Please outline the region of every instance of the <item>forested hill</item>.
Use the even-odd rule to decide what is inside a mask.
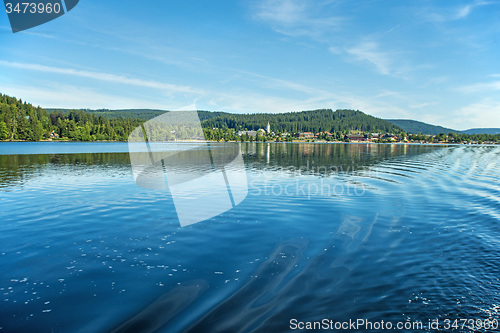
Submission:
[[[334,112],[330,109],[321,109],[321,110],[293,112],[272,114],[268,113],[246,114],[235,114],[217,111],[198,111],[199,118],[204,128],[225,128],[255,130],[266,127],[267,123],[269,122],[274,132],[288,132],[292,133],[303,132],[318,132],[322,131],[335,132],[346,132],[352,130],[357,130],[367,132],[400,132],[401,130],[395,125],[384,120],[367,115],[360,111],[346,110],[338,110]],[[161,110],[143,109],[128,109],[116,110],[100,109],[98,110],[81,110],[86,113],[111,119],[133,119],[148,120],[166,112]],[[60,112],[65,115],[73,110],[67,109],[46,109],[50,112]]]
[[[401,128],[405,131],[409,133],[415,134],[420,133],[430,135],[437,135],[441,133],[447,134],[451,132],[456,133],[461,133],[461,131],[451,129],[440,126],[428,124],[423,122],[413,120],[399,119],[387,119],[387,121]]]
[[[165,112],[160,110],[141,109],[117,110],[82,110],[52,109],[46,110],[6,95],[0,94],[0,140],[25,140],[34,141],[55,137],[86,141],[103,140],[127,140],[129,133],[143,122]],[[272,131],[283,133],[312,132],[316,133],[322,131],[347,133],[352,130],[367,132],[392,132],[397,133],[401,131],[398,127],[384,120],[367,115],[360,111],[323,109],[319,110],[271,114],[266,113],[258,114],[234,114],[223,112],[197,111],[204,128],[237,129],[256,130],[260,128],[265,128],[269,121]]]
[[[228,128],[254,130],[261,128],[265,128],[269,121],[273,132],[288,132],[292,133],[303,132],[312,132],[317,133],[322,131],[333,132],[346,132],[352,130],[357,130],[365,132],[395,132],[397,133],[401,131],[398,127],[384,120],[367,115],[360,111],[346,110],[338,110],[334,112],[329,109],[282,113],[267,113],[239,114],[216,111],[198,111],[198,115],[204,128]],[[112,119],[133,119],[148,120],[166,112],[161,110],[141,109],[133,109],[115,110],[101,109],[99,110],[81,110],[87,113]],[[70,109],[46,109],[50,112],[60,112],[63,114],[69,114]]]
[[[472,128],[474,129],[470,129],[462,131],[462,133],[471,135],[476,134],[490,134],[494,135],[496,134],[500,134],[500,128]]]
[[[30,104],[9,96],[0,93],[0,140],[17,140],[36,141],[49,138],[53,136],[63,138],[80,141],[111,140],[127,140],[129,133],[143,122],[137,119],[111,119],[101,116],[94,115],[80,110],[63,113],[59,111],[49,113],[40,107],[35,107]]]
[[[313,132],[315,133],[323,131],[334,132],[346,132],[353,130],[367,132],[393,132],[398,133],[402,130],[394,125],[384,120],[371,116],[367,115],[360,111],[348,110],[338,110],[334,112],[330,109],[323,109],[319,110],[295,112],[271,114],[270,113],[254,114],[235,114],[223,113],[218,116],[207,118],[203,116],[203,112],[199,115],[204,127],[211,128],[229,128],[255,130],[261,128],[265,128],[269,121],[272,131],[277,132],[288,132],[292,133],[303,132]]]
[[[475,128],[461,131],[448,128],[440,126],[428,124],[423,122],[413,120],[399,119],[385,119],[389,122],[399,127],[408,133],[416,134],[420,133],[428,135],[437,135],[443,133],[447,134],[451,133],[472,135],[477,134],[489,134],[491,135],[500,134],[500,128]]]

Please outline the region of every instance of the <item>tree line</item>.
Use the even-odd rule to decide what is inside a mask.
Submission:
[[[447,134],[443,133],[436,135],[427,135],[419,133],[417,134],[410,134],[407,139],[412,142],[423,142],[436,143],[440,142],[455,143],[460,143],[473,142],[482,144],[483,143],[491,142],[496,143],[500,141],[500,134],[473,134],[457,133],[451,132]]]
[[[118,118],[112,119],[87,113],[81,110],[74,110],[64,113],[60,111],[54,111],[49,113],[44,109],[40,107],[35,107],[31,104],[0,93],[0,140],[14,140],[37,141],[52,138],[61,138],[78,141],[114,140],[121,141],[126,141],[132,130],[143,123],[143,120],[137,119],[122,119]]]
[[[118,111],[110,110],[99,110],[90,112],[89,110],[61,110],[53,109],[49,112],[41,107],[36,107],[17,98],[0,94],[0,140],[17,140],[36,141],[46,139],[66,139],[80,141],[113,140],[126,141],[130,133],[148,119],[146,115],[151,116],[157,114],[158,110],[139,110],[136,114],[129,110]],[[243,139],[235,133],[239,130],[255,130],[266,127],[267,123],[271,123],[272,131],[276,133],[320,132],[325,131],[336,133],[347,133],[352,130],[366,132],[400,132],[399,128],[383,120],[365,114],[359,111],[323,109],[319,110],[273,114],[234,114],[219,112],[198,111],[206,139],[211,140],[239,140]],[[247,137],[248,140],[263,141],[270,139],[265,135],[254,137]],[[172,134],[168,130],[165,134],[165,139],[171,138]],[[145,115],[145,119],[140,119],[138,115]]]
[[[300,132],[320,133],[317,139],[333,141],[343,140],[344,135],[352,132],[371,133],[393,133],[403,137],[407,135],[401,129],[388,121],[367,115],[360,111],[323,109],[319,110],[271,114],[267,113],[257,114],[235,114],[220,112],[197,111],[202,125],[205,139],[216,141],[291,141]],[[37,141],[47,139],[59,139],[81,141],[96,141],[100,140],[127,141],[131,132],[150,118],[158,114],[159,110],[99,110],[92,112],[81,110],[53,110],[49,112],[44,109],[0,93],[0,140],[14,140]],[[448,142],[453,143],[472,142],[500,142],[500,134],[466,134],[453,132],[448,134],[442,133],[436,136],[412,134],[407,137],[410,142]],[[190,128],[180,125],[172,128],[153,128],[155,138],[167,140],[199,138],[201,134]],[[246,134],[238,135],[238,131],[265,129],[269,121],[273,134],[258,132],[254,138]],[[142,120],[140,115],[148,115]],[[324,134],[329,131],[333,136]]]
[[[289,133],[310,132],[317,133],[325,131],[333,133],[341,132],[346,133],[350,131],[368,132],[399,133],[402,129],[382,119],[367,115],[360,111],[356,110],[336,110],[335,112],[330,109],[322,109],[318,110],[271,114],[267,113],[257,114],[236,114],[222,113],[217,116],[203,120],[203,126],[207,128],[215,128],[245,130],[252,130],[265,129],[269,121],[272,131],[276,133]]]

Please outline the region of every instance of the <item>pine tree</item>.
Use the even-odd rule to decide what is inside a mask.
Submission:
[[[0,140],[4,140],[8,138],[8,131],[7,126],[5,122],[1,121],[0,124]]]

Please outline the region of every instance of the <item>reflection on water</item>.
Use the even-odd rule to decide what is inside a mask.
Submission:
[[[91,152],[83,154],[0,155],[0,271],[0,331],[50,331],[63,332],[114,331],[118,332],[227,331],[287,331],[292,317],[302,321],[329,319],[340,321],[362,318],[374,321],[395,321],[468,318],[481,319],[500,319],[500,148],[491,147],[324,144],[241,144],[250,187],[248,197],[237,207],[202,223],[180,229],[172,201],[167,191],[148,191],[135,185],[128,154]],[[357,192],[320,193],[321,186],[362,190]],[[188,164],[184,169],[195,172],[197,166]]]
[[[228,157],[228,150],[233,151],[236,144],[242,152],[247,168],[258,169],[264,169],[268,171],[281,171],[299,175],[316,175],[327,176],[332,174],[347,173],[358,171],[382,161],[400,156],[424,154],[436,150],[433,146],[411,145],[322,144],[254,143],[233,144],[235,143],[217,144],[211,143],[211,149],[219,164],[225,164]],[[103,145],[91,144],[85,144],[83,150],[87,153],[79,153],[80,146],[78,143],[67,143],[62,147],[55,149],[62,143],[26,143],[26,150],[38,154],[26,154],[23,150],[22,143],[15,143],[16,149],[3,149],[10,154],[0,154],[0,186],[5,187],[11,184],[21,184],[34,177],[42,176],[45,171],[49,172],[54,168],[60,168],[66,166],[83,170],[90,169],[105,169],[109,167],[119,167],[121,173],[125,167],[130,169],[130,158],[128,152],[128,145],[124,143],[112,143],[113,149],[108,149],[116,152],[105,153],[99,152]],[[192,160],[192,152],[189,159],[183,158],[182,152],[176,154],[176,160],[169,160],[169,168],[175,170],[193,172],[203,171],[205,164],[196,163],[197,159]],[[188,147],[195,148],[197,152],[203,156],[204,152],[198,145],[180,144],[165,144],[155,148],[168,152],[169,156]],[[70,148],[72,144],[76,147]]]

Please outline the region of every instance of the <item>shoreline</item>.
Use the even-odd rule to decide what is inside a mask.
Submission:
[[[438,142],[440,143],[424,142],[423,143],[417,142],[353,142],[331,141],[303,141],[299,140],[278,142],[274,141],[223,141],[201,140],[179,140],[175,141],[156,142],[159,143],[229,143],[261,143],[284,144],[350,144],[373,145],[426,145],[447,146],[451,145],[456,146],[495,146],[500,145],[500,143],[495,143],[481,144],[477,143],[471,144]],[[59,142],[64,143],[130,143],[127,141],[112,141],[108,140],[96,141],[86,141],[64,140],[40,140],[36,141],[16,140],[0,140],[0,143],[55,143]]]

